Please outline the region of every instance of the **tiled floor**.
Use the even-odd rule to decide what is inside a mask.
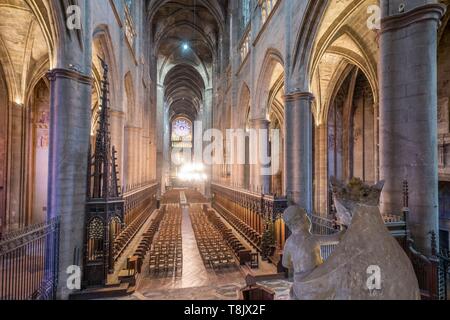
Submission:
[[[203,263],[197,245],[189,214],[189,208],[183,209],[182,232],[183,258],[183,269],[182,276],[175,278],[157,279],[149,277],[148,268],[148,261],[145,262],[143,271],[135,294],[123,299],[130,300],[236,300],[238,297],[238,291],[245,286],[244,274],[238,267],[220,272],[215,272],[206,268]],[[290,283],[282,280],[273,280],[260,283],[276,291],[276,299],[283,300],[287,299],[289,296]],[[264,271],[271,270],[269,268]]]
[[[124,298],[127,300],[234,300],[238,299],[238,292],[244,285],[243,281],[217,285],[211,285],[202,287],[159,290],[151,287],[142,288],[131,296]],[[274,290],[276,294],[275,299],[278,300],[289,300],[289,294],[291,283],[283,280],[272,280],[258,283]]]
[[[185,207],[183,209],[182,231],[183,257],[183,272],[181,282],[181,288],[200,287],[208,285],[209,279],[208,273],[204,265],[199,251],[197,245],[189,214],[189,208]]]

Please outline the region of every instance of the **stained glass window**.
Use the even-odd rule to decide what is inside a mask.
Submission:
[[[183,138],[183,140],[189,139],[191,135],[191,130],[192,130],[190,122],[185,119],[178,119],[174,121],[173,128],[173,132],[175,136],[176,137]]]
[[[172,148],[192,148],[193,133],[192,132],[192,122],[185,118],[176,118],[172,123]]]

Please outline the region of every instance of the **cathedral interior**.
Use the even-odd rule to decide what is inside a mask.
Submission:
[[[17,0],[0,0],[0,300],[210,300],[403,299],[448,300],[450,261],[450,21],[450,0]],[[374,264],[382,279],[362,289]],[[368,252],[377,252],[375,262],[366,261]],[[317,293],[319,287],[334,294]]]

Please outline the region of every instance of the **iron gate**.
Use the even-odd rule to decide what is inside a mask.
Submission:
[[[438,253],[439,263],[439,296],[440,300],[448,300],[449,283],[450,271],[450,255],[449,251],[445,250],[441,250],[439,254]]]
[[[0,238],[0,300],[50,300],[55,298],[57,274],[59,231],[59,222],[57,218],[44,223],[35,225],[20,230],[4,234]]]

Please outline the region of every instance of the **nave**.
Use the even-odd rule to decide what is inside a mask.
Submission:
[[[294,0],[98,0],[94,1],[0,0],[0,300],[63,300],[75,298],[95,298],[98,292],[139,298],[226,298],[218,288],[234,295],[249,272],[261,278],[279,276],[289,234],[283,215],[292,203],[304,209],[312,223],[312,237],[333,235],[352,225],[352,219],[340,213],[331,183],[335,178],[353,188],[361,183],[369,187],[384,182],[379,199],[380,213],[389,232],[401,246],[415,272],[422,299],[448,299],[450,272],[450,23],[450,0],[405,1],[391,0],[302,1]],[[326,264],[337,257],[344,243],[321,246],[320,253]],[[374,249],[362,240],[346,251],[366,253]],[[382,254],[379,262],[398,263],[398,256]],[[81,14],[79,26],[68,27],[69,20]],[[329,273],[337,279],[349,271],[334,271]],[[74,274],[79,274],[76,285],[67,285]],[[372,239],[370,229],[360,239]],[[300,242],[293,251],[306,250]],[[283,292],[277,280],[273,280],[278,291]]]
[[[238,291],[246,286],[245,277],[248,273],[263,279],[257,282],[266,286],[276,292],[276,299],[283,300],[288,299],[290,283],[277,274],[275,266],[259,259],[259,267],[255,269],[250,269],[251,263],[240,264],[239,251],[250,251],[251,245],[240,236],[235,229],[206,204],[206,199],[198,192],[189,189],[168,191],[162,199],[162,207],[154,212],[137,237],[144,239],[153,231],[151,245],[147,245],[148,251],[141,256],[143,260],[141,271],[137,278],[136,290],[132,295],[118,299],[159,300],[233,300],[238,298]],[[185,204],[181,204],[185,198],[189,199]],[[155,225],[159,225],[158,230],[155,232]],[[135,252],[142,246],[141,242]],[[238,241],[239,247],[235,248]]]

